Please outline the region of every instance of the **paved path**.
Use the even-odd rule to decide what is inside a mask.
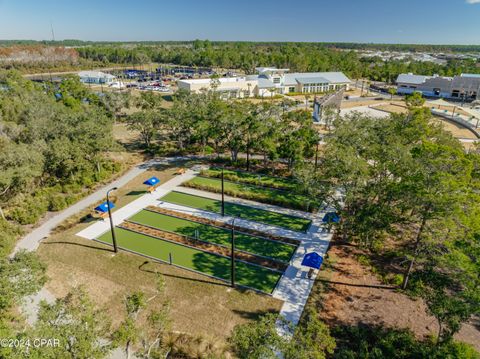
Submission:
[[[321,220],[324,214],[319,212],[319,215],[313,222],[307,234],[293,256],[287,269],[281,278],[272,296],[285,301],[279,314],[296,326],[300,319],[319,270],[315,270],[311,280],[307,275],[309,268],[302,266],[301,263],[306,253],[315,252],[323,257],[327,251],[333,234],[329,232],[322,225]],[[280,325],[277,328],[281,334],[288,335]]]
[[[35,251],[38,247],[42,239],[49,236],[52,230],[61,223],[70,217],[80,212],[86,208],[104,199],[107,190],[113,187],[121,187],[148,169],[148,165],[143,164],[135,167],[113,182],[103,187],[71,206],[55,215],[55,216],[48,220],[17,242],[13,255],[20,250],[24,249],[30,251]]]
[[[112,216],[114,225],[118,225],[143,209],[148,206],[156,204],[157,200],[165,195],[182,183],[195,177],[196,173],[192,170],[188,170],[183,174],[175,177],[159,186],[154,192],[146,194],[114,212]],[[110,229],[110,223],[108,219],[96,222],[78,233],[76,235],[88,239],[94,239],[96,238]]]
[[[42,239],[48,237],[53,229],[68,218],[104,199],[107,190],[113,187],[122,187],[139,175],[156,165],[165,165],[175,161],[193,158],[195,157],[172,157],[168,158],[148,161],[138,165],[114,181],[104,186],[78,202],[57,214],[48,220],[18,241],[14,250],[11,256],[20,250],[23,249],[30,251],[35,251],[38,247]]]

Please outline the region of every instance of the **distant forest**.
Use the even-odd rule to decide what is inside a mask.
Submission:
[[[409,72],[426,75],[436,74],[450,76],[462,73],[480,73],[480,63],[472,59],[451,59],[444,65],[431,62],[414,61],[414,59],[385,61],[378,57],[362,58],[355,50],[367,49],[372,50],[389,50],[419,52],[480,52],[480,45],[427,45],[381,44],[331,43],[311,43],[241,42],[212,42],[207,40],[159,42],[86,42],[77,40],[51,41],[38,42],[32,41],[0,41],[0,46],[18,48],[24,51],[26,47],[51,46],[75,48],[78,53],[78,58],[74,57],[75,61],[60,61],[54,58],[42,63],[35,61],[18,63],[0,58],[0,66],[19,69],[25,72],[37,72],[47,69],[86,68],[96,66],[123,65],[136,67],[151,63],[164,63],[187,66],[213,67],[240,70],[248,74],[255,72],[255,66],[275,66],[301,72],[316,71],[342,71],[353,79],[366,78],[376,81],[393,82],[400,73]]]
[[[423,44],[397,44],[338,42],[250,42],[242,41],[236,42],[203,40],[215,45],[238,44],[249,44],[271,46],[283,46],[286,44],[303,44],[317,46],[319,47],[345,49],[364,50],[399,51],[448,53],[459,52],[480,52],[480,45],[461,45],[445,44],[441,45]],[[122,45],[189,45],[202,40],[188,41],[136,41],[132,42],[108,41],[85,41],[73,39],[67,39],[59,41],[51,41],[45,40],[41,41],[29,40],[0,40],[0,46],[21,45],[37,45],[60,46],[72,46],[111,45],[115,46]]]

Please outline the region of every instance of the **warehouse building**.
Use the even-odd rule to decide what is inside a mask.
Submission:
[[[410,73],[408,74],[400,74],[396,80],[397,86],[397,93],[402,94],[410,94],[414,92],[418,92],[427,97],[431,97],[462,100],[467,101],[472,101],[480,99],[480,74],[462,74],[458,76],[450,77],[444,77],[436,75],[432,76],[415,75]]]
[[[231,98],[238,98],[258,96],[262,97],[277,94],[300,93],[323,93],[337,90],[341,88],[349,89],[351,82],[343,73],[339,72],[292,73],[288,73],[288,69],[281,69],[266,67],[256,68],[258,74],[241,77],[236,77],[213,79],[204,79],[178,80],[178,88],[197,93],[204,91],[214,90],[222,93],[224,97]]]

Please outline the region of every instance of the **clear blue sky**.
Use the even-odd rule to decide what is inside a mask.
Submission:
[[[0,39],[51,39],[50,22],[54,25],[56,39],[108,40],[192,40],[197,38],[215,40],[369,42],[408,43],[480,44],[480,0],[255,0],[134,0],[0,0]]]

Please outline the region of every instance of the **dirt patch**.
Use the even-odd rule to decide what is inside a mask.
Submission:
[[[368,106],[372,106],[380,104],[385,103],[386,99],[373,100],[375,99],[367,99],[363,100],[347,101],[342,101],[341,105],[341,109],[348,109],[357,107]]]
[[[439,123],[442,125],[445,130],[451,132],[453,136],[457,138],[472,139],[477,139],[477,137],[469,130],[459,125],[436,116],[434,116],[434,122]]]
[[[386,327],[407,328],[413,331],[417,337],[422,338],[432,334],[436,334],[438,330],[438,325],[435,318],[427,314],[425,303],[421,300],[414,300],[402,293],[383,285],[376,276],[358,262],[355,257],[362,252],[355,247],[345,246],[333,246],[329,252],[329,262],[331,266],[328,270],[322,272],[314,286],[325,286],[326,293],[320,302],[317,297],[316,303],[322,307],[321,312],[322,318],[331,325],[356,325],[360,323],[375,325],[381,325]],[[462,330],[456,335],[456,339],[473,345],[476,349],[480,351],[480,332],[478,323],[473,322],[463,325]]]
[[[399,103],[391,103],[387,104],[374,106],[372,108],[383,111],[396,114],[404,114],[408,113],[408,109],[406,106]]]

